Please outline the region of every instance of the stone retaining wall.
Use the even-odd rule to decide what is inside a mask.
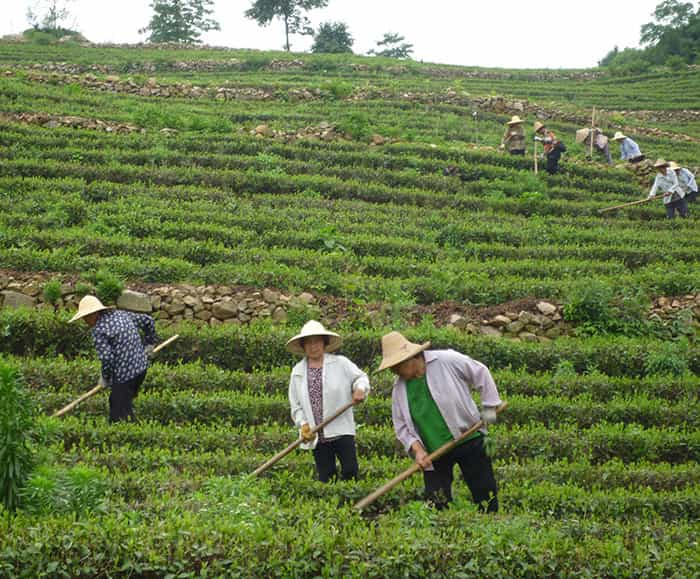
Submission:
[[[161,325],[169,325],[183,321],[189,321],[197,325],[246,324],[256,319],[268,318],[277,323],[285,323],[291,310],[310,308],[309,315],[318,316],[327,324],[335,324],[348,316],[340,298],[320,298],[308,292],[292,295],[270,288],[261,289],[241,286],[173,284],[149,285],[140,284],[124,290],[117,302],[119,308],[153,315]],[[497,315],[486,315],[458,313],[456,306],[450,315],[438,317],[436,323],[477,335],[507,338],[524,341],[547,341],[569,333],[573,327],[564,321],[561,305],[543,301],[532,301],[524,308],[514,308],[511,312],[507,303]],[[81,296],[76,293],[76,276],[0,271],[0,307],[11,308],[22,306],[43,309],[61,309],[76,310]],[[671,298],[662,296],[654,299],[648,314],[649,319],[669,320],[685,309],[693,319],[696,326],[700,327],[700,294]],[[60,297],[55,304],[47,303],[42,293],[49,279],[61,282]],[[367,305],[367,318],[381,323],[383,304]],[[420,314],[429,313],[430,306],[422,306],[421,311],[405,311],[407,320],[419,320]],[[435,310],[445,305],[435,304]]]

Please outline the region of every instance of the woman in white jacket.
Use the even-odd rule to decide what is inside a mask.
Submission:
[[[326,482],[337,477],[336,456],[341,464],[341,478],[345,480],[358,477],[358,464],[355,443],[355,425],[352,407],[317,433],[311,434],[312,429],[343,406],[351,402],[358,403],[365,399],[370,389],[368,376],[346,357],[330,354],[340,347],[342,340],[338,334],[326,330],[321,323],[311,320],[304,325],[300,333],[287,341],[287,349],[291,352],[305,357],[292,370],[289,387],[289,398],[292,419],[300,431],[301,438],[305,441],[301,448],[312,449],[319,481]]]

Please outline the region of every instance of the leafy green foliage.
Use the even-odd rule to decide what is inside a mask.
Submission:
[[[58,301],[61,297],[61,284],[59,280],[50,280],[44,285],[43,292],[43,296],[45,301],[50,304],[56,306]]]
[[[383,38],[377,42],[377,49],[371,49],[368,54],[390,58],[403,59],[409,59],[413,51],[413,45],[405,42],[405,37],[398,34],[389,32],[384,34]]]
[[[23,511],[38,516],[44,516],[66,514],[71,514],[78,517],[105,510],[106,506],[105,501],[108,488],[106,472],[85,466],[76,466],[69,469],[42,465],[35,469],[21,493]]]
[[[161,43],[172,42],[188,44],[195,44],[201,42],[201,33],[213,30],[220,30],[220,26],[217,21],[210,17],[213,12],[212,5],[214,0],[153,0],[150,4],[153,14],[149,23],[140,33],[149,33],[148,41],[154,43]]]
[[[291,47],[289,39],[290,34],[313,35],[313,30],[310,26],[310,20],[302,13],[315,8],[322,8],[328,6],[328,0],[253,0],[252,5],[245,13],[246,17],[255,20],[260,26],[266,26],[276,17],[281,19],[285,26],[285,50],[290,51]]]
[[[313,53],[351,53],[354,41],[348,29],[347,24],[340,22],[326,22],[320,24],[318,31],[314,34],[314,42],[311,49]]]
[[[0,360],[0,415],[0,481],[0,495],[5,509],[10,513],[14,513],[19,506],[21,493],[31,473],[34,463],[34,452],[31,439],[34,427],[34,411],[31,399],[23,383],[21,375],[11,366]]]
[[[98,298],[106,305],[114,305],[124,289],[124,282],[117,276],[105,270],[100,270],[94,275],[95,291]]]

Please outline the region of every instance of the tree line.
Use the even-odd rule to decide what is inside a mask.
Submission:
[[[626,74],[638,74],[649,70],[652,65],[665,65],[678,69],[688,64],[700,63],[700,2],[696,9],[694,3],[675,0],[665,0],[657,5],[652,15],[654,20],[643,25],[640,32],[640,43],[643,48],[626,48],[621,50],[616,46],[598,62],[599,66],[606,67],[613,73]]]
[[[354,40],[345,22],[324,22],[314,31],[307,14],[310,10],[327,7],[329,0],[252,0],[250,6],[245,12],[245,16],[263,26],[267,26],[274,20],[280,20],[284,26],[284,50],[291,51],[290,35],[313,36],[314,41],[311,50],[316,53],[351,53]],[[221,29],[219,22],[213,16],[213,0],[151,0],[150,5],[152,13],[149,23],[138,32],[146,35],[149,43],[179,43],[188,45],[199,44],[203,33]],[[60,38],[73,32],[65,26],[70,15],[68,4],[74,0],[34,0],[27,11],[27,18],[32,27],[31,33],[43,33]],[[405,41],[405,37],[388,31],[368,54],[396,58],[409,58],[413,52],[413,45]]]

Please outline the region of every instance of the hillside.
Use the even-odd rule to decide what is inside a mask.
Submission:
[[[42,420],[43,467],[31,482],[32,496],[0,539],[0,576],[186,576],[187,572],[249,576],[569,576],[688,577],[700,574],[698,539],[700,508],[700,353],[695,336],[700,325],[699,204],[691,204],[690,219],[666,220],[660,201],[602,214],[597,210],[646,197],[651,175],[617,163],[619,146],[610,142],[615,165],[607,166],[574,141],[575,130],[589,125],[593,108],[605,134],[626,131],[650,159],[661,157],[700,170],[700,76],[695,69],[615,79],[600,71],[478,69],[369,58],[204,49],[48,46],[0,42],[0,359],[21,370],[41,416],[50,414],[93,386],[100,372],[87,328],[67,323],[81,295],[116,275],[133,293],[119,298],[155,315],[161,338],[179,333],[180,339],[156,360],[135,403],[139,424],[107,425],[106,395],[95,396],[63,419]],[[463,481],[455,482],[456,506],[439,514],[421,504],[422,480],[416,475],[360,515],[351,505],[412,464],[397,445],[391,424],[391,374],[369,375],[375,392],[356,412],[361,480],[326,486],[314,480],[311,453],[296,451],[258,480],[244,477],[295,438],[286,398],[290,367],[296,362],[283,345],[311,316],[322,320],[346,338],[342,352],[369,372],[380,364],[382,334],[397,328],[414,341],[459,350],[488,365],[508,406],[490,436],[502,511],[494,518],[476,513]],[[543,120],[569,147],[557,176],[533,172],[532,126]],[[513,158],[498,149],[505,124],[516,113],[527,120],[528,155]]]

